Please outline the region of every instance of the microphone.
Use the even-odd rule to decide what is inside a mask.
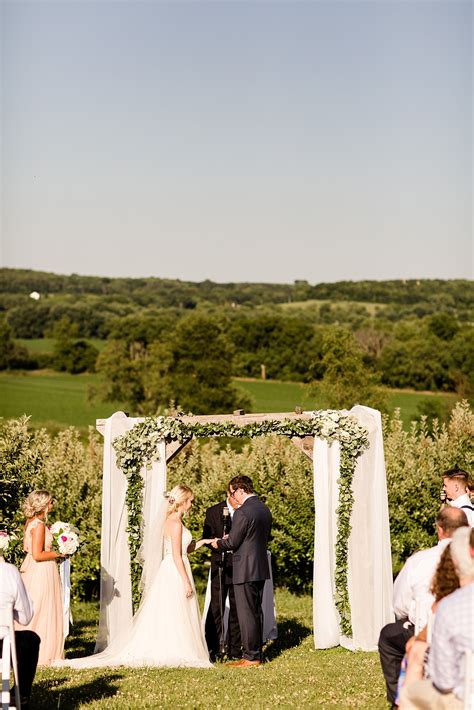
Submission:
[[[228,534],[230,531],[230,513],[227,507],[228,506],[224,507],[222,512],[223,522],[223,535]]]

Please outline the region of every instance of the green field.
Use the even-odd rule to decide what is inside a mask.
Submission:
[[[276,382],[238,379],[236,385],[250,395],[255,403],[254,411],[263,412],[289,412],[294,410],[295,406],[300,406],[304,409],[311,409],[318,408],[318,404],[314,397],[308,397],[308,386],[298,383]],[[400,408],[403,422],[405,427],[409,427],[411,421],[416,417],[418,404],[438,398],[451,408],[457,399],[455,394],[433,393],[424,393],[400,390],[392,390],[386,389],[389,410],[392,411],[396,408]]]
[[[90,425],[94,426],[96,419],[109,417],[113,412],[123,408],[119,403],[102,403],[98,401],[90,401],[89,394],[91,388],[100,384],[100,376],[92,374],[73,375],[48,371],[34,371],[32,372],[4,372],[0,374],[0,417],[13,418],[26,414],[31,415],[31,423],[34,427],[45,426],[50,429],[56,429],[71,425],[84,428]],[[308,396],[308,388],[298,383],[263,381],[236,380],[236,385],[251,396],[253,403],[252,412],[292,412],[297,405],[305,409],[317,408],[317,402]],[[420,402],[435,398],[440,398],[451,406],[456,399],[454,395],[423,393],[389,390],[389,408],[400,407],[405,427],[415,416]]]
[[[320,306],[327,304],[334,308],[362,307],[368,314],[373,315],[378,311],[387,308],[387,304],[362,301],[342,301],[309,299],[305,301],[295,301],[279,304],[279,308],[285,311],[308,310],[315,310],[319,311]]]
[[[55,340],[52,338],[37,338],[35,339],[15,339],[15,342],[29,350],[31,354],[48,354],[53,353]],[[104,348],[107,343],[106,340],[95,338],[86,338],[87,342],[94,346],[100,351]]]
[[[121,408],[118,404],[90,402],[88,396],[90,388],[99,384],[98,376],[90,374],[73,375],[46,371],[35,371],[26,373],[0,373],[0,417],[15,418],[24,414],[31,415],[31,423],[34,427],[45,426],[51,429],[63,428],[72,425],[83,428],[90,425],[94,426],[96,418],[105,418]]]
[[[174,708],[193,710],[208,708],[239,708],[243,710],[265,710],[275,708],[363,708],[367,710],[383,710],[386,706],[383,677],[377,653],[353,652],[338,647],[326,650],[315,650],[312,632],[312,599],[308,596],[299,596],[277,589],[275,594],[279,637],[264,648],[265,663],[262,667],[242,670],[230,668],[219,662],[211,669],[110,668],[79,670],[45,667],[38,669],[30,703],[36,710],[82,708],[125,710],[137,708]],[[77,604],[73,609],[75,624],[66,644],[66,655],[70,657],[89,655],[93,649],[98,617],[97,604]]]

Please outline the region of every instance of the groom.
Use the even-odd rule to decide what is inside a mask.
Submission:
[[[272,516],[267,506],[261,502],[255,494],[252,481],[248,476],[242,475],[232,479],[229,484],[229,495],[239,507],[234,513],[231,532],[226,539],[217,539],[212,546],[221,551],[233,551],[233,579],[235,599],[240,628],[243,651],[243,658],[239,661],[229,664],[238,667],[260,666],[262,660],[262,636],[263,630],[262,597],[264,583],[270,576],[267,553],[267,547],[271,530]]]

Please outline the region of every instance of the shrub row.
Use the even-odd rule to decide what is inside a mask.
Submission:
[[[271,546],[276,584],[297,591],[309,590],[312,582],[314,507],[311,462],[285,438],[265,437],[242,445],[227,441],[193,442],[169,467],[169,487],[178,482],[186,482],[195,492],[196,504],[188,524],[195,537],[200,537],[206,507],[222,499],[227,481],[237,474],[250,474],[259,493],[272,510],[274,522]],[[91,429],[87,441],[83,442],[74,427],[67,429],[55,436],[28,428],[28,418],[0,423],[0,528],[22,535],[21,501],[30,489],[41,487],[51,490],[57,502],[51,518],[72,522],[80,528],[87,541],[87,549],[73,560],[73,584],[76,597],[89,598],[97,594],[100,569],[100,536],[102,443],[98,434]],[[474,468],[474,416],[467,402],[455,406],[448,424],[428,430],[424,422],[413,424],[409,433],[403,430],[399,412],[384,421],[385,448],[394,572],[398,571],[408,554],[435,543],[434,521],[438,508],[442,471],[456,464],[472,472]],[[196,554],[193,561],[197,581],[204,584],[207,570],[201,553]]]

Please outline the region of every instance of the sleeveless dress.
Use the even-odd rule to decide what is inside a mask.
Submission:
[[[38,665],[49,665],[53,660],[63,658],[64,641],[63,630],[63,608],[60,578],[57,563],[53,560],[39,562],[34,560],[32,553],[32,531],[38,525],[45,525],[43,521],[34,518],[27,526],[24,535],[24,549],[27,553],[21,567],[22,579],[29,595],[33,602],[34,614],[30,623],[26,626],[15,625],[18,631],[31,630],[38,634],[41,640],[39,651]],[[53,537],[47,526],[45,526],[45,551],[51,551]]]
[[[186,597],[182,579],[173,560],[171,539],[163,537],[163,558],[155,578],[133,621],[132,631],[127,637],[118,640],[101,653],[84,658],[68,659],[56,665],[86,668],[123,665],[133,667],[145,666],[166,667],[191,667],[212,668],[202,627],[199,608],[191,569],[187,555],[187,549],[192,539],[191,533],[183,525],[182,534],[182,557],[186,572],[194,593],[190,599]]]

